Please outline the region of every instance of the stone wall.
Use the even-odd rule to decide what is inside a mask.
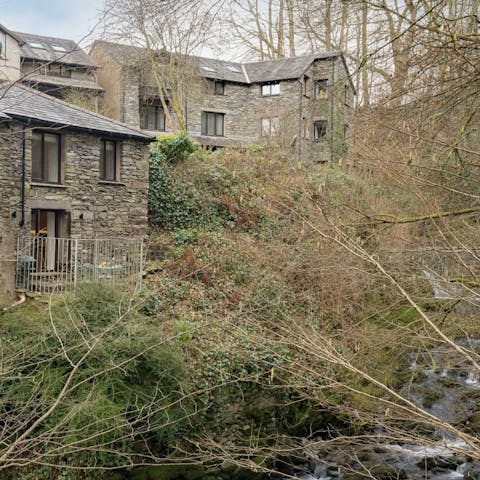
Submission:
[[[353,99],[353,90],[350,84],[345,66],[341,58],[337,57],[325,60],[316,60],[305,73],[308,78],[306,92],[304,89],[303,102],[304,141],[302,147],[302,151],[305,156],[314,161],[336,161],[345,157],[348,151],[347,146],[348,140],[345,136],[346,128],[350,124],[351,108],[347,105],[352,105]],[[316,141],[313,137],[313,123],[317,120],[325,120],[327,124],[327,133],[324,138]],[[314,96],[314,81],[322,79],[328,80],[326,95],[320,98]]]
[[[118,182],[106,182],[100,180],[99,164],[101,143],[101,135],[66,130],[61,131],[63,158],[63,181],[61,185],[50,185],[31,182],[31,145],[32,129],[25,130],[25,222],[21,227],[22,208],[21,203],[22,141],[22,126],[17,124],[12,127],[2,125],[0,139],[0,186],[2,239],[0,241],[0,258],[4,268],[7,261],[11,262],[14,253],[12,249],[15,239],[5,237],[4,232],[11,231],[18,235],[28,237],[30,233],[32,209],[58,210],[69,212],[71,221],[70,234],[71,238],[131,238],[144,236],[147,232],[148,152],[148,147],[145,143],[129,139],[117,140],[121,149],[120,160],[120,177]],[[0,295],[7,295],[11,294],[12,270],[2,270],[0,289]]]
[[[225,95],[214,95],[213,90],[213,81],[209,81],[204,95],[200,98],[188,98],[188,130],[195,136],[201,136],[201,111],[225,113],[225,137],[239,143],[265,142],[267,139],[261,137],[261,124],[262,118],[280,117],[281,133],[291,142],[298,133],[298,128],[292,128],[292,121],[298,122],[299,108],[299,84],[296,80],[280,82],[280,95],[274,96],[262,96],[260,84],[247,85],[228,82],[225,85]]]
[[[138,237],[145,235],[147,231],[148,151],[146,144],[132,140],[120,140],[121,152],[119,182],[109,182],[101,181],[99,167],[101,136],[75,132],[62,132],[62,138],[64,157],[64,181],[62,185],[45,185],[26,182],[27,212],[32,208],[52,208],[64,205],[66,210],[71,211],[71,236],[79,238],[109,238],[129,236]],[[26,146],[26,178],[31,179],[31,132],[27,132]]]
[[[202,112],[213,112],[225,114],[224,137],[210,137],[212,145],[229,143],[248,144],[273,142],[290,151],[293,156],[312,161],[335,161],[346,156],[347,152],[345,133],[347,129],[349,112],[345,100],[345,91],[350,99],[354,94],[342,59],[338,57],[316,60],[305,73],[309,80],[306,91],[304,85],[305,77],[280,82],[280,96],[262,96],[260,83],[248,84],[225,82],[225,95],[216,95],[214,89],[214,79],[189,77],[186,87],[186,106],[187,130],[196,137],[202,136],[201,126]],[[140,75],[135,67],[123,67],[121,77],[121,98],[115,100],[108,91],[110,87],[99,78],[99,82],[105,90],[105,113],[116,110],[116,105],[108,105],[108,100],[119,103],[120,112],[119,119],[137,127],[140,123],[141,100],[139,94],[146,83],[154,85],[148,74]],[[262,118],[280,118],[280,128],[277,136],[269,138],[261,135]],[[315,98],[313,94],[313,81],[319,79],[327,79],[329,83],[326,98]],[[319,141],[313,140],[313,124],[315,120],[327,120],[327,135]],[[100,48],[95,53],[95,61],[105,69],[114,61],[100,54]],[[166,132],[172,131],[172,125],[167,123]]]
[[[21,218],[20,198],[21,184],[21,163],[10,159],[21,158],[22,144],[22,133],[15,129],[11,129],[8,123],[1,122],[0,127],[0,241],[0,308],[7,305],[13,299],[15,291],[15,284],[14,280],[15,266],[16,235]]]
[[[138,69],[134,67],[123,66],[121,71],[120,88],[121,107],[120,112],[120,120],[128,125],[133,126],[138,128],[140,125],[140,117],[139,100],[140,86]]]

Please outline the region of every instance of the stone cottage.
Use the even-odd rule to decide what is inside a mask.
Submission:
[[[20,84],[4,83],[0,88],[0,297],[11,298],[16,289],[45,291],[47,286],[75,280],[80,272],[100,279],[119,273],[131,260],[131,252],[117,252],[119,240],[108,242],[109,251],[104,251],[106,239],[140,239],[147,231],[148,149],[151,137],[137,130],[87,110],[72,105]],[[19,264],[23,260],[23,270],[19,271]]]
[[[185,128],[204,145],[217,146],[274,142],[289,147],[299,158],[317,161],[334,161],[344,156],[347,150],[350,117],[355,93],[342,52],[324,53],[275,60],[246,63],[231,62],[191,56],[181,58],[196,73],[185,80],[185,104],[182,114]],[[170,123],[164,107],[170,108],[159,96],[158,79],[152,75],[152,53],[141,48],[102,41],[95,41],[89,54],[98,67],[97,80],[104,91],[103,110],[105,115],[152,132],[168,132],[176,127],[174,117]],[[154,56],[161,66],[171,58],[164,53],[159,53]]]
[[[71,101],[98,112],[102,91],[96,80],[96,66],[91,58],[79,47],[77,43],[71,40],[10,31],[0,24],[0,81],[21,82],[55,97]]]

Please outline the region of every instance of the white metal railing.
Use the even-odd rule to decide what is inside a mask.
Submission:
[[[143,268],[143,239],[139,238],[131,239],[77,239],[36,236],[23,241],[19,239],[17,247],[16,264],[16,286],[17,290],[47,293],[56,290],[64,290],[81,283],[100,281],[109,281],[114,282],[121,279],[136,282],[140,281]]]

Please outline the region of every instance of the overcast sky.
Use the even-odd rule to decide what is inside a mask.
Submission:
[[[95,27],[98,21],[103,4],[103,0],[0,0],[0,23],[11,30],[42,35],[65,38],[79,41]],[[81,43],[83,44],[91,43],[91,39]]]

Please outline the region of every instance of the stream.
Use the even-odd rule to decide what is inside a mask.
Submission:
[[[374,478],[385,479],[410,479],[451,480],[464,478],[473,480],[480,479],[480,462],[469,456],[469,446],[462,440],[457,438],[450,432],[438,429],[431,434],[431,444],[423,446],[405,443],[392,443],[385,438],[383,443],[381,431],[377,443],[367,451],[363,446],[361,451],[341,452],[338,457],[314,462],[310,469],[297,477],[302,480],[325,480],[369,478],[368,470]],[[452,347],[441,346],[433,350],[419,354],[411,354],[408,359],[410,369],[414,375],[415,381],[401,392],[418,406],[440,419],[450,423],[464,423],[470,427],[475,437],[480,429],[480,414],[478,406],[480,402],[480,380],[478,374],[457,351],[452,352]],[[480,341],[463,339],[456,343],[475,352],[479,351]]]
[[[384,430],[375,431],[376,443],[369,445],[354,445],[323,457],[305,448],[305,463],[295,467],[293,476],[300,480],[361,480],[368,479],[391,480],[480,480],[480,461],[475,459],[468,444],[449,431],[431,428],[422,438],[426,441],[421,444],[394,442]],[[480,431],[480,380],[478,372],[460,353],[450,346],[443,344],[427,351],[409,354],[404,365],[410,370],[412,381],[399,392],[423,410],[452,425],[459,425],[463,431],[468,431],[474,438],[478,438]],[[459,300],[458,308],[478,316],[480,297],[467,290],[461,285],[449,282],[432,272],[424,271],[424,275],[431,285],[434,298],[441,300]],[[284,477],[268,477],[243,471],[230,475],[220,472],[198,475],[197,479],[246,480],[262,478],[272,478],[279,480]],[[128,476],[128,480],[184,480],[192,477],[183,473],[177,476],[167,476],[156,473],[155,466],[150,475],[144,469]],[[480,339],[465,338],[456,341],[458,346],[467,349],[476,360],[480,360]]]

